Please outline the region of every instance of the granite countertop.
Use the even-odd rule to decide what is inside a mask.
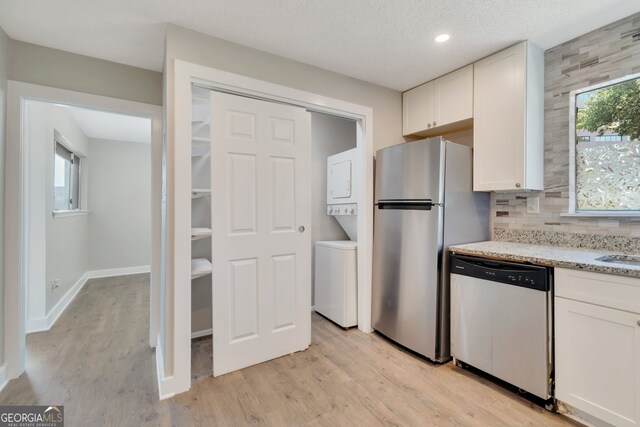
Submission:
[[[640,265],[624,264],[599,261],[595,259],[607,255],[619,256],[628,259],[640,259],[640,257],[607,251],[571,248],[499,241],[481,242],[451,246],[449,249],[452,253],[518,262],[528,262],[533,264],[556,267],[589,271],[600,273],[611,274],[640,278]]]

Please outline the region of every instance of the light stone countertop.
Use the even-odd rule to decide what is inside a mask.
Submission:
[[[640,265],[623,264],[599,261],[595,259],[607,255],[618,255],[632,259],[640,259],[640,257],[614,252],[595,250],[548,246],[500,241],[488,241],[482,242],[450,246],[449,248],[451,253],[517,262],[527,262],[532,264],[588,271],[640,278]]]

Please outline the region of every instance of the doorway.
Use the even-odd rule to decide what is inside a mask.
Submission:
[[[358,202],[360,176],[357,147],[357,124],[356,120],[311,111],[311,151],[312,207],[312,304],[316,312],[344,328],[357,326],[357,224],[359,207]]]
[[[6,196],[5,237],[6,268],[5,273],[5,310],[7,321],[4,326],[6,343],[5,352],[8,379],[16,378],[26,367],[25,336],[28,330],[45,330],[53,324],[86,281],[92,278],[140,272],[140,267],[151,274],[148,299],[149,345],[155,346],[159,319],[161,182],[161,107],[70,91],[12,81],[8,83]],[[147,265],[112,267],[119,264],[116,258],[127,254],[127,244],[119,245],[120,250],[113,250],[113,246],[105,245],[93,251],[82,251],[85,237],[78,230],[88,227],[92,202],[98,211],[110,211],[105,222],[95,227],[94,239],[109,228],[122,231],[122,224],[115,225],[113,210],[127,210],[122,206],[114,207],[109,204],[131,205],[124,190],[127,186],[109,166],[91,165],[98,157],[90,155],[92,145],[107,158],[111,158],[111,166],[124,167],[116,154],[125,148],[112,135],[104,139],[87,137],[78,122],[98,122],[104,125],[108,114],[126,116],[141,123],[148,141],[143,158],[130,152],[127,160],[144,161],[145,180],[149,189],[145,219],[148,229],[146,247],[135,251],[145,253]],[[99,175],[109,175],[106,181],[120,186],[109,198],[92,199],[90,192],[91,168]],[[48,119],[32,130],[47,144],[30,146],[29,127],[36,124],[28,115],[31,108],[43,117],[46,110],[55,110],[57,127]],[[65,268],[65,260],[59,260],[48,266],[47,262],[66,252],[73,261],[84,260],[86,267]],[[52,224],[48,241],[60,250],[47,259],[47,245],[37,241],[37,236],[46,236],[48,221]],[[105,188],[98,185],[94,195],[105,194]],[[100,120],[80,117],[103,114]],[[93,181],[95,185],[106,182],[104,177]],[[107,206],[100,207],[100,202],[108,199]],[[51,194],[37,197],[49,189]],[[106,125],[114,132],[118,127]],[[37,300],[35,304],[30,304],[31,297]],[[49,280],[47,271],[53,272]]]
[[[50,330],[88,280],[100,277],[111,277],[150,272],[151,250],[151,119],[63,104],[29,99],[24,102],[24,134],[28,175],[25,196],[29,208],[27,223],[26,249],[28,256],[26,262],[27,277],[26,300],[26,334]]]

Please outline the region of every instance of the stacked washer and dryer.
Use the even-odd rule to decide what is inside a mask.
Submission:
[[[357,150],[356,148],[327,157],[327,215],[334,217],[347,234],[350,240],[332,241],[315,241],[315,311],[326,317],[344,328],[352,327],[357,325],[357,231],[358,193],[359,189],[358,180],[360,176],[358,169]]]

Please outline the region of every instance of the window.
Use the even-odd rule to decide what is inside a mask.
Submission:
[[[80,184],[81,158],[76,154],[64,146],[61,141],[62,138],[55,138],[54,183],[54,211],[60,211],[79,210],[80,206]]]
[[[572,104],[570,121],[573,135],[571,150],[573,156],[572,167],[571,209],[573,213],[596,214],[619,214],[640,215],[640,113],[640,73],[580,90],[571,92],[570,100]],[[592,134],[594,138],[585,135]]]
[[[601,142],[605,142],[622,141],[622,136],[620,135],[598,135],[595,137],[595,141]]]

